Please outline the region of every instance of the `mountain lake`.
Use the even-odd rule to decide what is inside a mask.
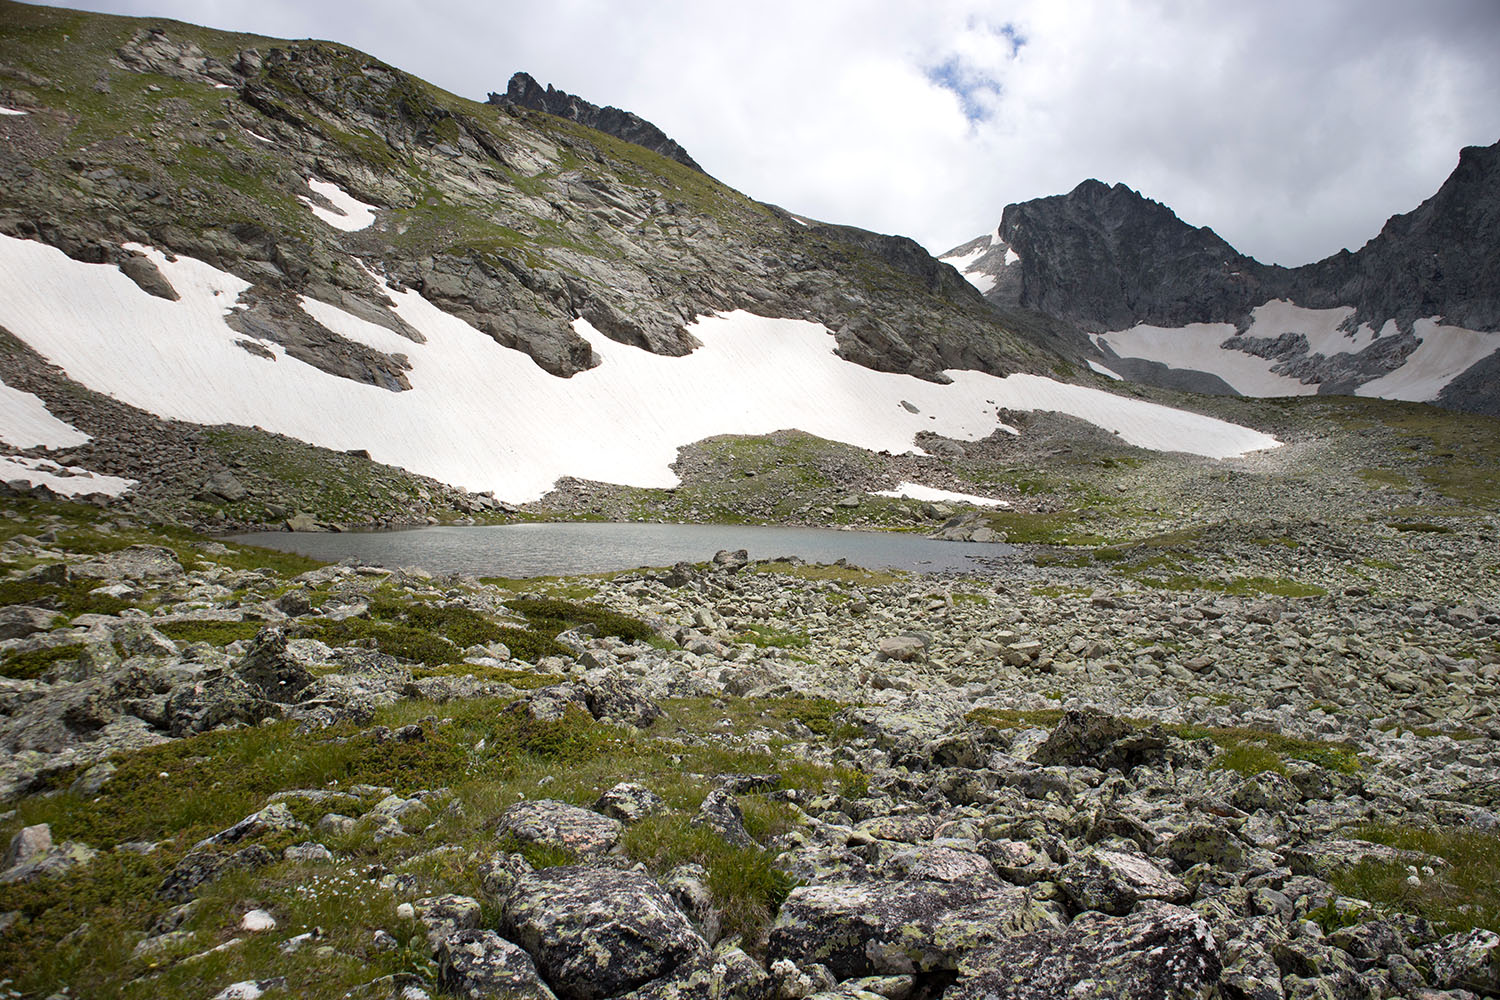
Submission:
[[[1004,543],[938,541],[914,534],[770,526],[585,522],[553,522],[489,526],[436,526],[402,530],[330,533],[257,532],[230,536],[228,540],[298,553],[333,563],[349,559],[386,568],[419,567],[432,572],[515,578],[595,573],[709,560],[717,551],[746,549],[753,560],[795,557],[814,563],[845,562],[866,569],[900,569],[927,572],[964,572],[981,570],[1015,550]]]

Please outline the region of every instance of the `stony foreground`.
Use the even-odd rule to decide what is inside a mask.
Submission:
[[[1497,608],[1483,587],[1415,601],[1378,572],[1358,587],[1308,546],[1264,545],[1251,530],[1209,533],[1187,551],[1171,536],[1082,560],[1022,553],[982,578],[944,579],[718,556],[712,562],[601,578],[515,583],[313,562],[142,528],[85,509],[13,499],[6,523],[0,734],[9,847],[0,876],[0,962],[20,995],[472,997],[851,997],[1458,997],[1500,993],[1500,878]],[[1424,574],[1461,559],[1461,537],[1388,533],[1368,545],[1425,547]],[[1140,585],[1168,557],[1202,575],[1197,588]]]

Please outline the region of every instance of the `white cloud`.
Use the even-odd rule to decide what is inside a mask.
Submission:
[[[289,0],[94,0],[74,6],[170,16],[272,35],[329,37],[358,47],[457,92],[481,99],[518,69],[595,102],[628,108],[657,123],[715,175],[751,195],[820,218],[911,235],[937,253],[994,226],[1007,202],[1065,192],[1086,177],[1128,184],[1264,260],[1294,265],[1364,243],[1392,213],[1409,211],[1452,171],[1460,146],[1500,140],[1499,6],[1489,0],[1263,1],[1242,5],[968,0],[916,5],[900,0],[771,0],[753,5],[668,0],[647,5],[584,0],[537,3],[430,0],[419,9],[393,0],[312,3]],[[939,66],[967,97],[943,86]]]

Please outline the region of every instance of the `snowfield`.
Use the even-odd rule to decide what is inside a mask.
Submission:
[[[1320,386],[1271,371],[1276,361],[1219,346],[1237,332],[1231,323],[1200,323],[1174,328],[1140,324],[1130,329],[1095,335],[1096,344],[1122,358],[1159,362],[1173,369],[1205,372],[1219,377],[1241,395],[1265,397],[1315,394]],[[1433,318],[1417,320],[1412,327],[1420,343],[1401,368],[1357,387],[1355,395],[1424,402],[1434,400],[1454,377],[1500,349],[1500,334],[1479,332],[1440,324]],[[1355,312],[1354,308],[1307,309],[1285,300],[1272,300],[1253,309],[1246,337],[1274,339],[1288,332],[1303,334],[1308,343],[1307,355],[1329,358],[1342,354],[1357,355],[1380,339],[1399,335],[1394,319],[1386,322],[1378,333],[1366,322],[1350,332],[1342,328]]]
[[[336,184],[308,177],[307,182],[310,189],[328,200],[334,207],[335,211],[329,211],[305,196],[301,199],[318,218],[334,228],[347,232],[359,231],[369,227],[375,220],[376,207],[359,201],[351,196]]]
[[[611,341],[580,319],[574,325],[603,361],[598,367],[560,380],[410,291],[386,291],[393,309],[427,338],[421,345],[325,303],[304,299],[303,309],[336,333],[381,351],[407,355],[412,390],[396,393],[331,375],[288,356],[279,345],[260,341],[275,359],[254,356],[235,342],[248,339],[223,322],[247,282],[200,261],[142,248],[180,295],[174,303],[145,293],[113,266],[80,263],[44,244],[0,236],[0,323],[85,386],[162,416],[200,423],[257,426],[336,450],[365,449],[377,460],[516,502],[539,498],[563,475],[652,488],[677,484],[670,466],[681,446],[717,434],[764,434],[792,428],[872,450],[909,451],[921,430],[974,441],[1001,429],[1000,409],[1061,411],[1114,431],[1128,444],[1220,458],[1278,446],[1270,435],[1216,419],[1033,375],[996,376],[951,370],[949,386],[867,369],[836,357],[829,330],[808,321],[764,318],[741,312],[701,317],[689,330],[704,346],[682,358],[664,357]]]
[[[37,447],[52,448],[71,447],[90,441],[90,437],[52,414],[41,399],[34,394],[16,389],[0,380],[0,441],[21,449]]]

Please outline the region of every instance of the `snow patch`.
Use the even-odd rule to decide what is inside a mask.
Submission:
[[[273,144],[273,140],[259,134],[252,130],[246,129],[247,133],[253,138],[263,143],[269,144]]]
[[[309,188],[329,201],[335,207],[333,212],[317,204],[311,198],[300,198],[320,220],[337,229],[347,232],[359,231],[369,227],[375,220],[376,207],[359,201],[351,196],[336,184],[309,177],[307,181]]]
[[[1005,258],[1005,266],[1011,266],[1021,261],[1020,255],[1014,249],[1007,247]]]
[[[1243,396],[1278,397],[1314,394],[1318,386],[1272,372],[1274,361],[1239,352],[1221,349],[1220,344],[1237,333],[1230,323],[1198,323],[1178,328],[1170,328],[1141,324],[1128,330],[1098,335],[1095,340],[1122,358],[1155,361],[1176,369],[1200,371],[1216,375]]]
[[[182,297],[174,303],[146,294],[113,266],[80,263],[49,246],[0,235],[0,323],[84,385],[170,419],[257,426],[336,450],[364,448],[377,460],[514,501],[536,499],[564,475],[645,487],[671,487],[678,482],[670,467],[680,446],[719,434],[763,434],[790,428],[875,451],[908,452],[920,431],[971,441],[1004,430],[1000,409],[1061,411],[1117,432],[1130,445],[1220,458],[1277,446],[1274,437],[1220,420],[1032,375],[997,376],[954,370],[948,385],[867,369],[836,357],[832,333],[818,323],[734,313],[702,317],[688,330],[704,346],[678,359],[610,341],[581,319],[573,325],[601,359],[601,365],[564,380],[550,375],[519,351],[508,349],[410,291],[385,290],[394,311],[426,338],[418,344],[328,304],[305,299],[302,307],[334,332],[381,351],[407,355],[412,390],[396,393],[331,375],[278,351],[275,365],[244,351],[223,319],[247,283],[198,260],[142,249]],[[904,399],[922,411],[915,415],[899,405]]]
[[[27,111],[5,107],[0,107],[0,116],[23,116],[29,114]]]
[[[1090,369],[1096,373],[1117,381],[1123,381],[1123,377],[1106,367],[1091,359],[1086,362]]]
[[[1431,318],[1415,320],[1413,331],[1421,342],[1402,366],[1389,374],[1363,384],[1356,389],[1356,395],[1408,401],[1424,402],[1434,400],[1455,377],[1500,349],[1500,333],[1477,332],[1461,328],[1441,325]]]
[[[1356,311],[1353,307],[1338,307],[1326,309],[1311,309],[1298,306],[1287,300],[1269,300],[1251,311],[1251,324],[1245,336],[1255,338],[1274,339],[1288,332],[1301,333],[1309,342],[1309,353],[1329,357],[1342,353],[1355,353],[1358,349],[1355,338],[1341,329],[1341,325]]]
[[[77,446],[91,440],[90,436],[53,415],[42,400],[34,394],[16,389],[0,380],[0,441],[17,448],[56,448]]]
[[[33,486],[43,485],[60,495],[75,496],[98,493],[117,497],[137,483],[133,480],[100,474],[80,467],[60,465],[43,459],[35,459],[17,455],[0,456],[0,481],[7,482],[22,480]]]
[[[995,286],[997,279],[995,275],[979,271],[969,271],[963,273],[964,278],[980,292],[985,293]]]
[[[942,262],[948,263],[961,272],[975,262],[982,256],[990,250],[990,244],[984,244],[966,253],[940,258]]]
[[[893,490],[876,491],[874,495],[886,497],[905,498],[935,502],[960,502],[978,506],[1007,508],[1011,505],[1008,501],[951,491],[910,482],[901,482]]]

